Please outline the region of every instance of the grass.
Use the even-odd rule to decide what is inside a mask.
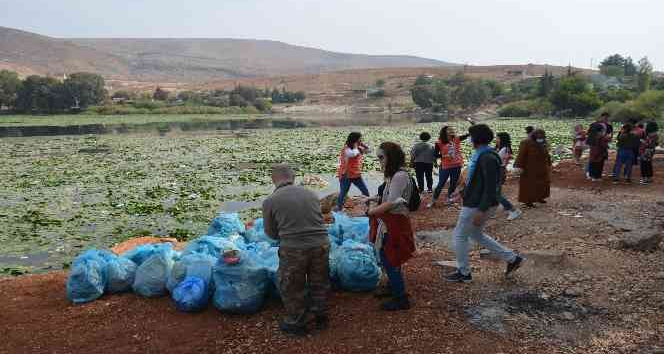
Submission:
[[[0,139],[0,230],[0,257],[19,257],[48,252],[48,260],[39,264],[0,264],[15,274],[19,266],[30,265],[29,271],[60,268],[83,250],[91,247],[106,248],[136,233],[170,236],[186,239],[203,233],[223,202],[232,201],[248,202],[259,201],[272,190],[269,169],[272,163],[288,162],[295,166],[299,176],[314,174],[331,176],[335,172],[339,150],[350,130],[360,130],[369,144],[376,147],[382,141],[396,141],[409,149],[421,131],[429,131],[436,137],[441,123],[402,126],[265,130],[252,131],[247,138],[235,138],[215,132],[184,133],[166,136],[140,134],[87,136],[68,136]],[[571,131],[577,121],[523,120],[501,119],[488,123],[497,131],[511,132],[516,149],[527,125],[536,125],[546,130],[552,147],[571,145]],[[378,170],[378,161],[371,155],[365,160],[364,171]],[[255,208],[241,212],[244,218],[256,218],[261,212]],[[467,122],[452,123],[461,132],[468,127]],[[90,153],[96,145],[106,147],[101,153]],[[64,117],[79,122],[87,118],[83,116]],[[159,119],[192,119],[188,117],[159,117]],[[470,153],[470,145],[464,144],[466,156]],[[553,157],[559,159],[568,156],[563,152]]]

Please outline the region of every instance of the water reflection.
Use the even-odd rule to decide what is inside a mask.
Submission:
[[[193,118],[188,121],[160,122],[154,122],[139,124],[87,124],[64,126],[14,126],[0,127],[0,137],[19,137],[73,135],[108,134],[151,133],[162,135],[174,131],[188,132],[195,131],[229,130],[234,131],[248,129],[291,129],[311,127],[375,126],[396,125],[405,125],[447,121],[446,117],[441,115],[423,114],[409,113],[411,114],[367,114],[345,115],[275,115],[256,117],[250,117],[246,119],[209,119]]]

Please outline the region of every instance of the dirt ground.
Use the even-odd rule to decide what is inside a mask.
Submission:
[[[529,258],[521,269],[510,279],[503,278],[504,264],[481,257],[478,247],[471,254],[474,281],[469,284],[449,284],[442,280],[443,270],[432,263],[442,260],[455,260],[444,240],[448,238],[458,213],[458,206],[441,206],[413,214],[418,234],[418,254],[405,267],[407,287],[415,306],[406,312],[385,313],[378,310],[379,303],[371,294],[333,293],[331,297],[331,325],[328,330],[297,339],[282,336],[276,326],[284,310],[278,302],[270,302],[260,314],[249,316],[232,316],[221,314],[212,306],[201,314],[178,313],[169,298],[148,299],[129,294],[106,296],[90,304],[73,307],[65,298],[66,272],[58,272],[0,280],[0,353],[179,353],[202,352],[240,353],[588,353],[664,353],[664,249],[637,251],[622,249],[619,240],[627,233],[653,229],[661,233],[664,220],[664,177],[649,186],[590,182],[584,178],[582,168],[571,162],[563,162],[554,170],[552,195],[547,204],[524,210],[523,218],[508,223],[502,210],[490,223],[488,232],[509,246],[525,254],[535,250],[550,256]],[[507,196],[516,203],[518,180],[510,179],[506,188]],[[664,158],[656,161],[656,176],[664,176]]]

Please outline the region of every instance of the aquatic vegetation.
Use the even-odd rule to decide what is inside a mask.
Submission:
[[[255,130],[240,138],[221,131],[174,133],[164,136],[157,134],[115,134],[92,136],[67,136],[0,139],[0,228],[0,262],[5,274],[61,268],[83,249],[109,247],[140,230],[142,234],[170,236],[183,240],[202,235],[223,203],[230,203],[246,220],[260,217],[260,200],[272,191],[269,171],[272,163],[291,162],[300,177],[307,175],[319,175],[329,180],[335,173],[339,151],[349,131],[358,130],[363,133],[365,141],[374,147],[387,140],[395,141],[409,149],[423,130],[437,136],[442,123],[428,123],[415,125]],[[535,125],[546,130],[552,149],[559,146],[569,147],[572,128],[578,121],[522,120],[499,119],[488,123],[497,131],[505,131],[512,134],[516,149],[527,125]],[[378,162],[373,154],[366,157],[365,171],[378,171]],[[465,122],[451,123],[461,132],[469,126]],[[567,157],[568,151],[558,149],[555,159]],[[471,147],[464,143],[465,153],[470,153]]]

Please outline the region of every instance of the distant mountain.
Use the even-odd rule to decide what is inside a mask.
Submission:
[[[275,41],[227,39],[58,39],[13,29],[0,27],[0,68],[12,68],[24,74],[36,73],[57,75],[79,71],[87,71],[99,73],[109,78],[153,82],[198,82],[237,78],[246,78],[279,75],[312,74],[350,69],[413,67],[437,67],[451,64],[441,61],[410,56],[382,56],[339,53],[292,45]]]

